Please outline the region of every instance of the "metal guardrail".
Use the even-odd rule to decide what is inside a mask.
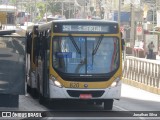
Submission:
[[[131,85],[148,91],[153,93],[160,94],[160,61],[144,59],[140,58],[133,57],[129,56],[131,57],[126,57],[126,58],[123,65],[123,82]]]

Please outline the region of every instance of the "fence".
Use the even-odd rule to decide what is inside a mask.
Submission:
[[[123,65],[123,82],[136,87],[146,90],[153,93],[160,94],[160,61],[144,59],[132,57],[126,57],[126,59]]]

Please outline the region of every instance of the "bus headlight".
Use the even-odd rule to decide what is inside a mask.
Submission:
[[[62,86],[60,82],[56,80],[55,82],[54,80],[54,85],[58,87],[62,88]]]
[[[120,80],[120,77],[117,77],[113,82],[111,85],[111,87],[116,87],[118,84]]]
[[[50,80],[52,80],[54,85],[61,88],[63,87],[61,83],[52,75],[50,76]]]

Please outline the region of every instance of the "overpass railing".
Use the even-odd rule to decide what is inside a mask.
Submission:
[[[145,90],[153,93],[160,94],[160,61],[155,60],[151,60],[139,58],[128,56],[125,60],[123,64],[123,82],[128,84]]]

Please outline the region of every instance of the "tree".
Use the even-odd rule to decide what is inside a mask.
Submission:
[[[62,6],[61,2],[58,2],[58,0],[46,0],[47,7],[47,11],[50,12],[55,15],[55,14],[63,12],[62,11]]]
[[[39,20],[43,18],[46,11],[46,7],[44,3],[42,2],[38,2],[37,4],[37,8],[39,12],[39,16],[37,16],[38,21]]]
[[[14,4],[16,4],[17,0],[9,0],[9,3]]]
[[[98,0],[98,4],[100,12],[100,16],[102,20],[104,17],[104,8],[100,6],[102,6],[102,0]]]

